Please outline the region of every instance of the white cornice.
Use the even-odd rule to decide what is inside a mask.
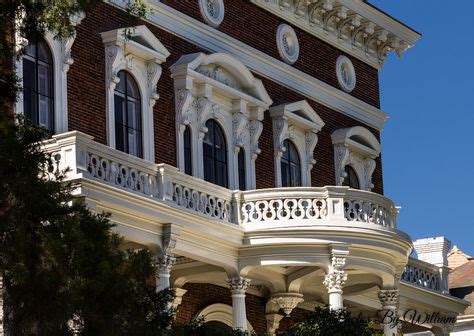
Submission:
[[[249,0],[254,4],[270,12],[288,22],[375,67],[380,68],[385,60],[388,52],[395,51],[400,57],[405,50],[414,45],[421,35],[369,4],[360,0],[319,0],[305,1],[283,0]]]
[[[153,2],[149,4],[153,10],[148,16],[147,20],[154,25],[163,29],[181,38],[212,52],[220,52],[230,54],[238,59],[253,71],[330,108],[366,124],[378,130],[382,130],[385,122],[388,117],[383,111],[354,97],[283,62],[237,40],[170,7],[158,2]],[[111,0],[110,2],[123,10],[125,4],[120,0]]]

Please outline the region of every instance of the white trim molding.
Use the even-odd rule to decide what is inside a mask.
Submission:
[[[415,31],[407,27],[379,10],[361,0],[320,0],[316,1],[282,0],[251,0],[251,2],[299,28],[348,53],[377,68],[382,66],[389,52],[394,51],[400,56],[410,47],[414,45],[421,35]]]
[[[199,0],[199,7],[201,15],[206,22],[211,26],[216,27],[220,25],[224,18],[224,14],[225,10],[223,0]]]
[[[225,324],[231,328],[234,329],[233,318],[233,310],[232,306],[220,303],[215,303],[217,304],[212,304],[204,308],[196,314],[196,318],[203,317],[205,322],[217,321]],[[247,319],[247,331],[252,332],[254,330],[249,321]]]
[[[54,32],[45,32],[44,39],[52,53],[53,63],[54,107],[54,128],[53,132],[56,134],[63,133],[68,131],[68,112],[67,89],[67,74],[74,61],[71,54],[71,49],[76,37],[75,31],[69,38],[60,39],[56,38]],[[20,80],[19,84],[23,88],[23,61],[21,57],[20,59],[15,61],[16,74]],[[15,105],[15,114],[24,114],[23,91],[20,90],[17,101]],[[85,15],[82,11],[75,16],[71,17],[71,21],[74,26],[79,25]],[[29,42],[23,38],[21,41],[17,41],[18,47],[26,47]]]
[[[115,122],[114,99],[114,91],[119,79],[117,75],[119,71],[124,70],[130,73],[135,79],[139,87],[141,97],[143,156],[144,159],[154,162],[153,107],[159,97],[156,89],[157,83],[161,75],[162,71],[160,64],[171,54],[146,26],[142,25],[137,27],[122,28],[100,33],[105,47],[105,57],[106,76],[105,80],[107,96],[106,102],[107,118],[107,137],[109,146],[115,149]]]
[[[342,88],[348,92],[352,91],[355,87],[356,83],[356,75],[355,70],[352,63],[348,57],[342,55],[338,57],[336,64],[336,72],[339,84]]]
[[[286,24],[281,24],[278,28],[276,33],[276,37],[277,47],[279,54],[282,59],[289,64],[295,63],[298,59],[300,50],[297,36],[293,28]]]
[[[348,164],[355,170],[360,184],[360,189],[369,191],[373,188],[372,179],[372,175],[376,166],[375,158],[379,156],[381,152],[381,145],[374,135],[367,129],[360,126],[336,130],[331,136],[334,147],[335,162],[336,186],[342,185],[346,175],[345,168]]]
[[[280,105],[270,108],[270,115],[273,121],[274,158],[275,170],[275,187],[282,187],[281,166],[281,158],[286,149],[283,144],[286,139],[290,139],[295,144],[300,158],[301,166],[301,177],[302,186],[311,186],[311,171],[316,161],[314,158],[314,150],[318,140],[317,133],[321,130],[324,125],[323,121],[306,100]]]
[[[170,69],[174,80],[176,111],[177,160],[179,169],[184,172],[185,159],[184,154],[184,143],[183,134],[186,127],[190,127],[191,135],[192,159],[193,175],[200,178],[204,178],[203,156],[202,148],[204,139],[207,129],[205,125],[207,120],[215,119],[222,128],[225,134],[228,147],[229,189],[238,189],[238,154],[240,150],[244,150],[246,167],[246,183],[247,189],[254,189],[256,184],[255,169],[255,161],[260,151],[258,144],[258,140],[263,128],[262,123],[264,113],[272,102],[260,80],[255,78],[251,72],[239,61],[232,56],[220,53],[208,55],[201,53],[196,53],[182,56]]]
[[[218,30],[188,16],[160,2],[153,2],[148,5],[153,9],[147,18],[150,23],[198,46],[211,52],[228,54],[236,58],[253,71],[279,84],[303,95],[338,112],[364,123],[378,130],[382,130],[385,122],[388,118],[387,114],[376,107],[365,102],[310,75],[305,73],[286,63],[261,51],[249,46],[238,40]],[[124,3],[120,0],[109,0],[117,7],[124,9]]]

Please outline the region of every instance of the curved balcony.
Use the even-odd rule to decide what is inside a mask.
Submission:
[[[239,223],[248,229],[257,229],[278,226],[290,226],[294,223],[301,225],[314,225],[323,224],[328,221],[337,222],[358,222],[379,225],[389,228],[396,228],[396,216],[398,211],[392,201],[379,194],[342,187],[327,186],[321,188],[305,187],[268,189],[240,192],[240,218]]]

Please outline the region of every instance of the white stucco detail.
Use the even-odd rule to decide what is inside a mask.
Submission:
[[[281,158],[286,149],[283,144],[286,139],[290,139],[296,146],[300,158],[301,168],[301,177],[302,186],[311,186],[311,171],[316,161],[314,158],[314,150],[318,140],[317,133],[324,127],[324,122],[312,108],[306,100],[280,105],[270,108],[270,115],[273,121],[274,154],[275,174],[275,183],[276,187],[282,187],[281,166]]]
[[[172,76],[174,80],[176,113],[177,159],[179,170],[184,171],[185,164],[183,134],[186,127],[190,127],[191,133],[192,161],[193,175],[200,178],[204,178],[202,145],[207,129],[205,125],[207,120],[214,119],[221,127],[225,134],[228,149],[228,173],[229,189],[238,189],[238,152],[243,149],[245,154],[246,182],[247,189],[255,189],[255,161],[259,153],[258,140],[262,130],[263,113],[272,102],[260,80],[255,78],[251,72],[239,61],[227,54],[210,54],[197,53],[183,56],[171,67]]]
[[[372,179],[372,175],[375,169],[376,165],[375,159],[381,154],[381,147],[379,142],[373,134],[367,129],[360,126],[355,127],[335,130],[331,136],[334,147],[336,184],[341,186],[346,176],[345,168],[348,164],[355,170],[360,184],[360,189],[369,191],[373,188]]]
[[[115,148],[115,123],[114,100],[114,90],[119,81],[118,72],[124,70],[130,73],[137,82],[141,94],[143,158],[154,162],[154,141],[153,118],[153,107],[159,97],[156,87],[162,71],[160,64],[166,60],[170,53],[148,28],[144,25],[136,27],[122,28],[102,33],[101,35],[105,48],[105,58],[106,76],[105,81],[106,91],[107,129],[108,146]]]
[[[351,61],[348,57],[342,55],[338,57],[336,64],[336,72],[339,84],[345,90],[349,92],[355,88],[356,82],[356,75],[354,67]]]
[[[211,26],[216,27],[223,21],[224,17],[224,0],[199,0],[199,6],[200,12],[204,20]]]
[[[299,56],[299,44],[297,36],[293,28],[286,24],[281,24],[278,28],[276,34],[276,39],[278,51],[282,59],[289,64],[292,64],[296,62]]]

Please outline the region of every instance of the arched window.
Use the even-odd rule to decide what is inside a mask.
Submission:
[[[120,80],[115,89],[114,96],[115,120],[115,128],[116,148],[130,154],[138,157],[142,157],[142,132],[141,109],[141,100],[139,90],[135,80],[133,78],[127,71],[121,71],[117,74]]]
[[[347,165],[345,167],[345,171],[346,175],[342,184],[343,186],[347,186],[354,189],[360,189],[360,186],[359,181],[357,175],[355,171],[351,166]]]
[[[211,119],[206,122],[206,126],[208,130],[203,141],[204,180],[208,181],[224,187],[228,187],[227,149],[224,134],[221,128],[214,120]]]
[[[286,149],[281,159],[281,165],[282,187],[296,187],[301,186],[301,168],[300,159],[295,145],[288,139],[284,141],[284,146]]]
[[[191,175],[193,174],[192,169],[192,154],[191,135],[191,131],[189,126],[186,126],[183,134],[184,150],[184,170],[186,174]]]
[[[27,119],[34,125],[40,125],[53,132],[54,130],[54,97],[53,66],[52,55],[47,43],[43,40],[33,43],[29,43],[25,50],[23,58],[23,96],[24,112]]]
[[[238,153],[238,169],[239,185],[239,189],[242,190],[246,190],[246,180],[245,161],[245,153],[243,148],[240,148],[239,152]]]

